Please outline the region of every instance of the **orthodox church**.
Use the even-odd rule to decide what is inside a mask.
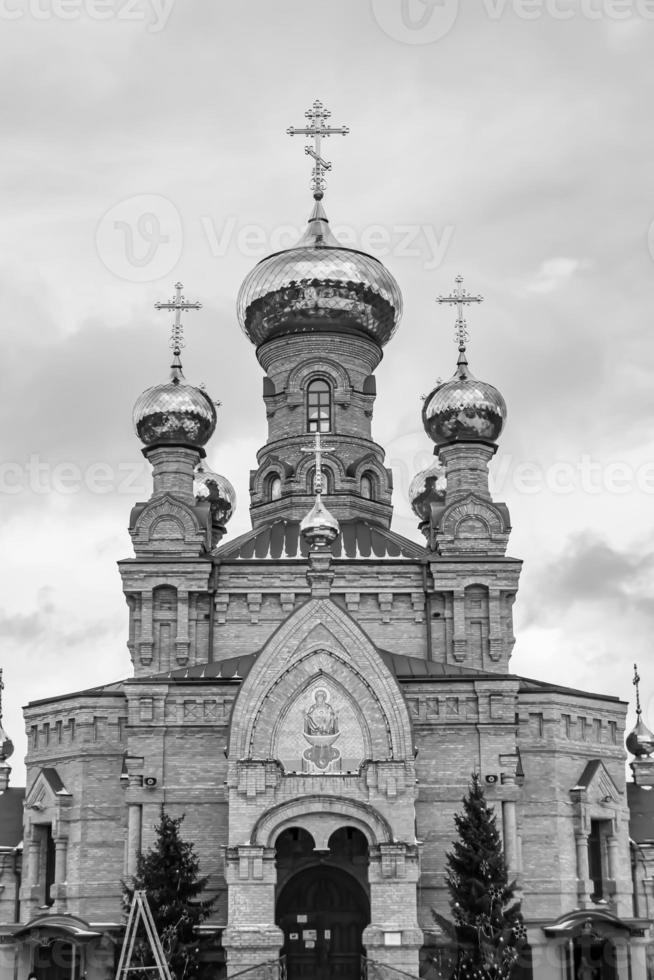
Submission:
[[[262,965],[284,963],[290,980],[333,977],[348,980],[366,976],[447,978],[449,942],[433,914],[450,915],[444,865],[471,773],[478,772],[499,821],[506,862],[519,887],[530,952],[520,972],[539,980],[646,980],[651,923],[653,739],[641,720],[630,738],[635,780],[627,794],[624,742],[625,702],[515,675],[509,668],[521,561],[506,554],[511,527],[507,506],[491,498],[488,472],[508,413],[500,391],[473,375],[468,360],[465,307],[480,300],[461,285],[440,301],[455,306],[459,348],[453,375],[424,399],[422,421],[437,458],[412,484],[409,495],[425,540],[407,540],[392,529],[392,475],[371,432],[376,393],[375,371],[401,320],[402,300],[397,281],[378,259],[338,242],[323,207],[324,173],[321,139],[339,132],[316,102],[299,134],[312,141],[314,207],[298,244],[265,258],[247,275],[238,295],[238,317],[262,368],[267,435],[250,476],[251,531],[232,539],[227,530],[235,499],[229,480],[207,469],[204,449],[216,429],[216,406],[207,393],[185,379],[180,356],[181,314],[192,307],[178,286],[172,301],[160,305],[175,317],[171,377],[141,394],[134,408],[135,431],[154,475],[151,499],[134,505],[129,524],[134,554],[118,563],[128,610],[129,676],[122,682],[30,703],[25,709],[28,743],[26,791],[9,788],[8,740],[0,748],[0,980],[36,974],[39,980],[108,980],[115,970],[121,939],[121,880],[134,872],[138,853],[151,845],[161,805],[173,816],[184,815],[183,835],[193,841],[217,904],[199,939],[208,976],[264,976]],[[630,801],[637,816],[639,839],[630,843]]]

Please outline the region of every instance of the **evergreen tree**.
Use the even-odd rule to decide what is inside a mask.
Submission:
[[[456,974],[460,980],[507,980],[519,958],[521,947],[525,945],[526,935],[519,902],[514,901],[515,882],[509,882],[500,838],[493,809],[487,804],[479,775],[474,773],[468,791],[463,800],[463,811],[454,816],[458,837],[447,857],[447,882],[450,893],[450,904],[454,919],[454,931],[458,952]]]
[[[139,853],[136,874],[130,882],[123,882],[123,909],[128,913],[135,890],[145,891],[159,937],[172,974],[178,980],[184,980],[198,974],[198,938],[195,928],[210,915],[215,899],[197,900],[207,885],[208,877],[199,877],[199,861],[192,844],[183,840],[179,833],[184,817],[172,818],[165,811],[162,804],[159,824],[155,827],[156,841],[147,853]],[[148,966],[154,962],[144,934],[134,949],[141,965]]]

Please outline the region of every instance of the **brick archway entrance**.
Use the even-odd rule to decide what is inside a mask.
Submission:
[[[277,840],[278,870],[285,879],[280,887],[276,905],[276,923],[284,933],[283,952],[287,958],[288,980],[357,980],[360,975],[360,958],[363,951],[362,934],[370,919],[370,903],[364,885],[357,877],[363,878],[367,869],[367,843],[360,832],[347,827],[331,836],[329,852],[314,851],[312,836],[298,828],[291,828]],[[355,860],[350,866],[355,873],[343,870],[348,858]],[[356,876],[356,864],[360,872]]]

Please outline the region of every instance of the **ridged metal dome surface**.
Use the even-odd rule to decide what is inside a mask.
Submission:
[[[217,421],[216,408],[209,396],[203,389],[185,383],[180,365],[174,362],[172,376],[170,381],[150,388],[143,392],[136,401],[133,412],[134,427],[139,438],[146,446],[158,444],[182,444],[197,447],[203,447],[214,432]]]
[[[225,524],[232,518],[236,505],[236,493],[231,483],[227,478],[200,465],[195,471],[193,488],[196,502],[208,502],[220,523]]]
[[[14,746],[12,741],[6,733],[0,723],[0,761],[4,761],[12,756],[14,751]]]
[[[326,216],[318,202],[310,219],[307,230],[296,246],[264,258],[245,278],[239,291],[237,310],[240,325],[250,340],[258,346],[275,336],[316,331],[353,330],[366,333],[380,345],[386,344],[397,328],[402,313],[402,299],[398,283],[381,262],[368,254],[342,246],[330,231]]]
[[[639,716],[636,725],[626,738],[625,742],[627,750],[633,755],[638,758],[644,758],[650,756],[654,751],[654,736]]]
[[[422,416],[423,424],[428,435],[437,445],[458,440],[495,442],[501,434],[507,415],[507,408],[503,397],[495,387],[474,377],[469,370],[467,362],[462,354],[455,374],[450,380],[438,386],[423,402]]]
[[[435,459],[429,466],[415,475],[408,488],[408,498],[414,514],[423,521],[430,519],[430,503],[442,503],[445,498],[445,471],[439,460]]]
[[[323,504],[320,494],[317,494],[314,505],[300,523],[300,531],[304,538],[312,544],[324,547],[334,541],[341,531],[337,520]]]

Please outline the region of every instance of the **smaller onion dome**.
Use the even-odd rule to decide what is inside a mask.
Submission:
[[[408,493],[409,501],[413,511],[421,521],[429,521],[431,516],[430,507],[431,503],[443,504],[445,497],[445,485],[446,481],[444,468],[437,458],[426,468],[415,475],[409,486]]]
[[[337,538],[340,532],[340,527],[337,520],[322,503],[321,495],[317,493],[314,505],[307,515],[302,520],[300,526],[301,533],[305,539],[312,547],[327,547]]]
[[[2,763],[13,755],[14,750],[14,746],[12,741],[6,733],[1,724],[0,725],[0,763]]]
[[[13,743],[5,731],[2,722],[3,709],[2,706],[2,691],[4,690],[3,673],[3,669],[0,667],[0,765],[13,755],[14,749]]]
[[[146,446],[165,444],[185,445],[198,448],[204,446],[214,432],[217,421],[216,407],[204,389],[185,383],[178,346],[174,351],[170,380],[166,383],[154,386],[143,392],[137,400],[133,412],[134,427],[139,438]]]
[[[232,518],[236,505],[236,493],[230,481],[225,477],[212,471],[200,463],[195,471],[193,488],[195,499],[197,503],[209,502],[213,520],[218,524],[225,525]]]
[[[460,348],[460,353],[455,374],[449,381],[439,384],[424,400],[422,412],[423,425],[427,433],[437,446],[454,441],[472,441],[495,442],[501,434],[507,415],[506,403],[500,392],[493,386],[477,379],[470,372],[464,348]]]
[[[625,743],[628,751],[637,758],[647,757],[654,753],[654,736],[644,723],[639,714],[636,726],[627,737]]]
[[[630,732],[625,741],[627,749],[631,754],[638,758],[642,758],[651,755],[654,751],[654,736],[642,720],[642,714],[640,701],[639,688],[640,679],[636,664],[634,664],[634,671],[633,684],[636,689],[636,705],[637,721],[634,729]]]

